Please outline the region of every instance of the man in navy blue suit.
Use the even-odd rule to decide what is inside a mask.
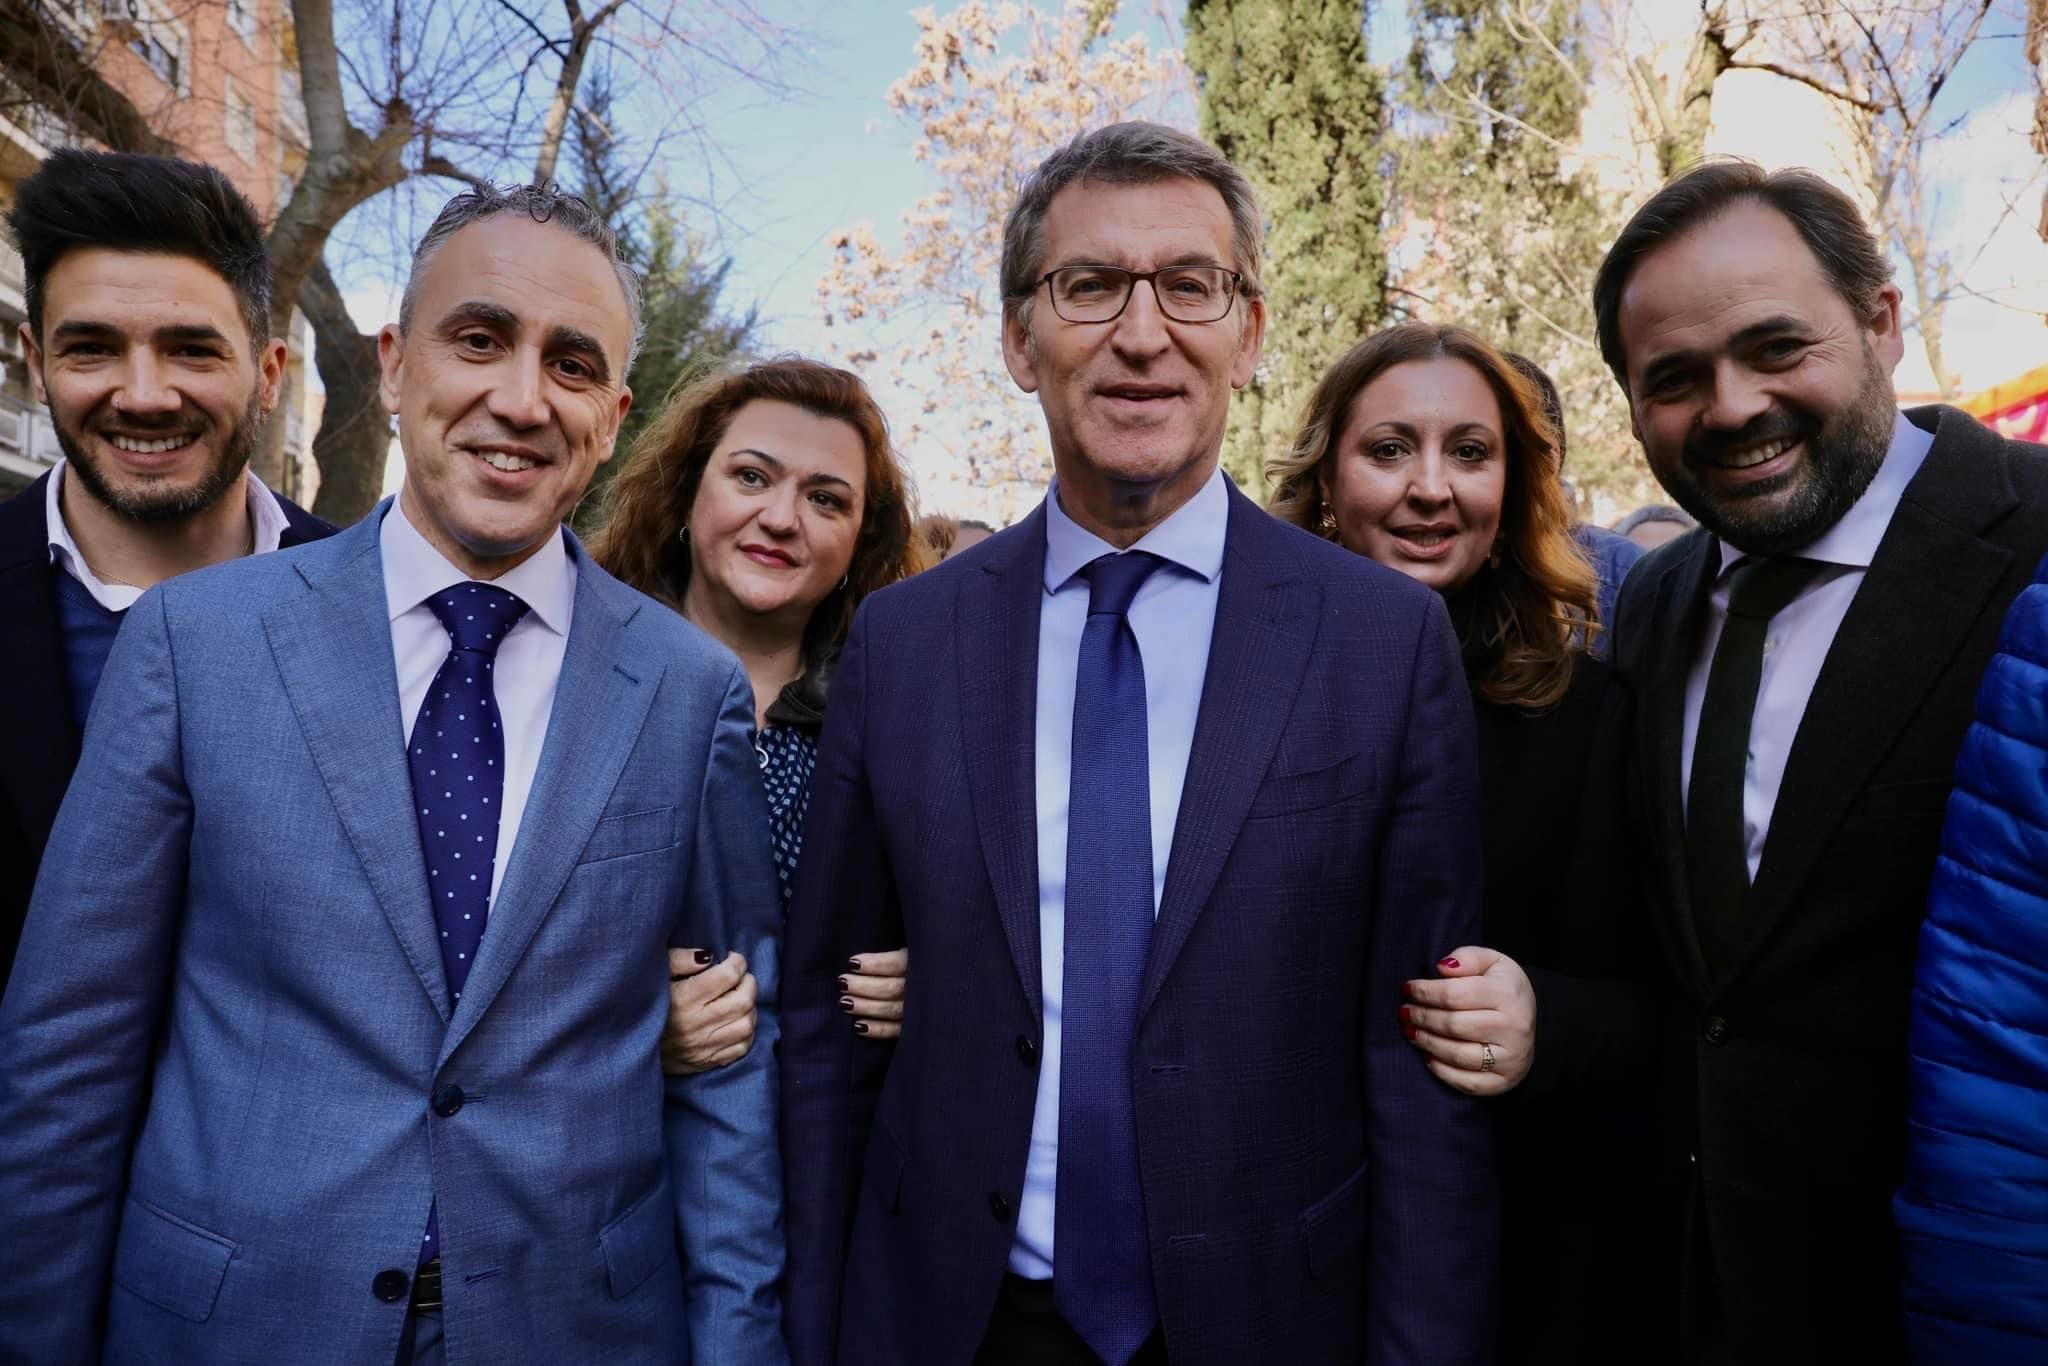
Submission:
[[[1041,397],[1057,479],[1043,506],[1017,527],[869,601],[856,619],[834,683],[787,945],[783,1126],[790,1237],[787,1333],[798,1363],[1424,1362],[1441,1366],[1489,1358],[1496,1215],[1485,1115],[1429,1077],[1400,1037],[1401,984],[1478,934],[1477,786],[1472,717],[1449,620],[1434,593],[1264,515],[1217,468],[1231,392],[1252,379],[1262,343],[1261,217],[1246,179],[1203,141],[1136,122],[1085,134],[1039,167],[1005,224],[1004,356],[1019,387]],[[915,967],[894,1052],[856,1051],[837,981],[850,954],[878,943],[909,944]]]

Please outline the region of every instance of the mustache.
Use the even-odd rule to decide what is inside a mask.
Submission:
[[[1818,433],[1820,424],[1811,418],[1777,409],[1772,409],[1755,417],[1733,432],[1698,429],[1689,434],[1685,442],[1683,453],[1688,464],[1710,461],[1739,449],[1779,440],[1798,441]]]

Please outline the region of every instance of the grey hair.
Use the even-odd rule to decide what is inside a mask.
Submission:
[[[399,325],[401,336],[409,335],[419,283],[425,267],[446,241],[465,227],[514,209],[525,213],[537,222],[554,224],[575,237],[600,249],[611,263],[625,300],[629,330],[629,346],[621,382],[630,374],[644,339],[642,292],[638,276],[621,255],[616,234],[589,203],[577,195],[560,192],[553,184],[499,187],[485,182],[448,200],[416,247],[400,306]]]
[[[1610,529],[1617,534],[1627,536],[1638,527],[1653,523],[1672,523],[1689,530],[1698,524],[1693,518],[1678,508],[1667,505],[1653,504],[1640,507],[1617,520]]]
[[[1044,219],[1055,196],[1065,187],[1083,180],[1115,185],[1141,185],[1176,179],[1195,179],[1216,188],[1232,219],[1236,271],[1242,276],[1238,292],[1249,298],[1259,297],[1265,227],[1255,192],[1247,178],[1219,150],[1198,137],[1157,123],[1134,121],[1114,124],[1082,134],[1053,153],[1028,177],[1005,221],[1000,272],[1002,295],[1028,325],[1044,257]]]

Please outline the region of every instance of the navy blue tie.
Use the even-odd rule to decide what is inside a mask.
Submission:
[[[1135,1127],[1132,1054],[1140,991],[1155,918],[1144,660],[1126,614],[1139,587],[1162,562],[1144,551],[1102,556],[1083,569],[1090,582],[1089,612],[1079,651],[1074,701],[1065,897],[1060,1056],[1060,1112],[1055,1217],[1055,1298],[1066,1321],[1109,1366],[1123,1366],[1145,1342],[1157,1321]]]
[[[504,737],[494,696],[493,667],[498,648],[529,606],[513,594],[489,584],[465,582],[436,593],[426,602],[449,633],[452,648],[432,681],[413,728],[407,754],[451,1010],[459,1001],[483,934],[489,910],[504,780]],[[438,1256],[438,1211],[431,1206],[420,1262]]]

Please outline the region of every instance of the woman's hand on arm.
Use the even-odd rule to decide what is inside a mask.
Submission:
[[[1400,1011],[1407,1039],[1422,1052],[1432,1073],[1455,1090],[1477,1097],[1499,1096],[1511,1090],[1527,1076],[1534,1057],[1537,1001],[1527,973],[1512,959],[1486,947],[1468,946],[1458,948],[1437,963],[1440,978],[1408,981]]]
[[[661,1042],[662,1070],[672,1075],[693,1075],[735,1062],[749,1052],[755,1032],[757,984],[743,956],[735,951],[713,966],[708,950],[670,949],[670,1007]]]
[[[871,952],[858,955],[848,961],[848,971],[838,979],[842,1009],[852,1016],[854,1030],[872,1040],[893,1040],[900,1036],[908,969],[908,949],[886,952]]]

